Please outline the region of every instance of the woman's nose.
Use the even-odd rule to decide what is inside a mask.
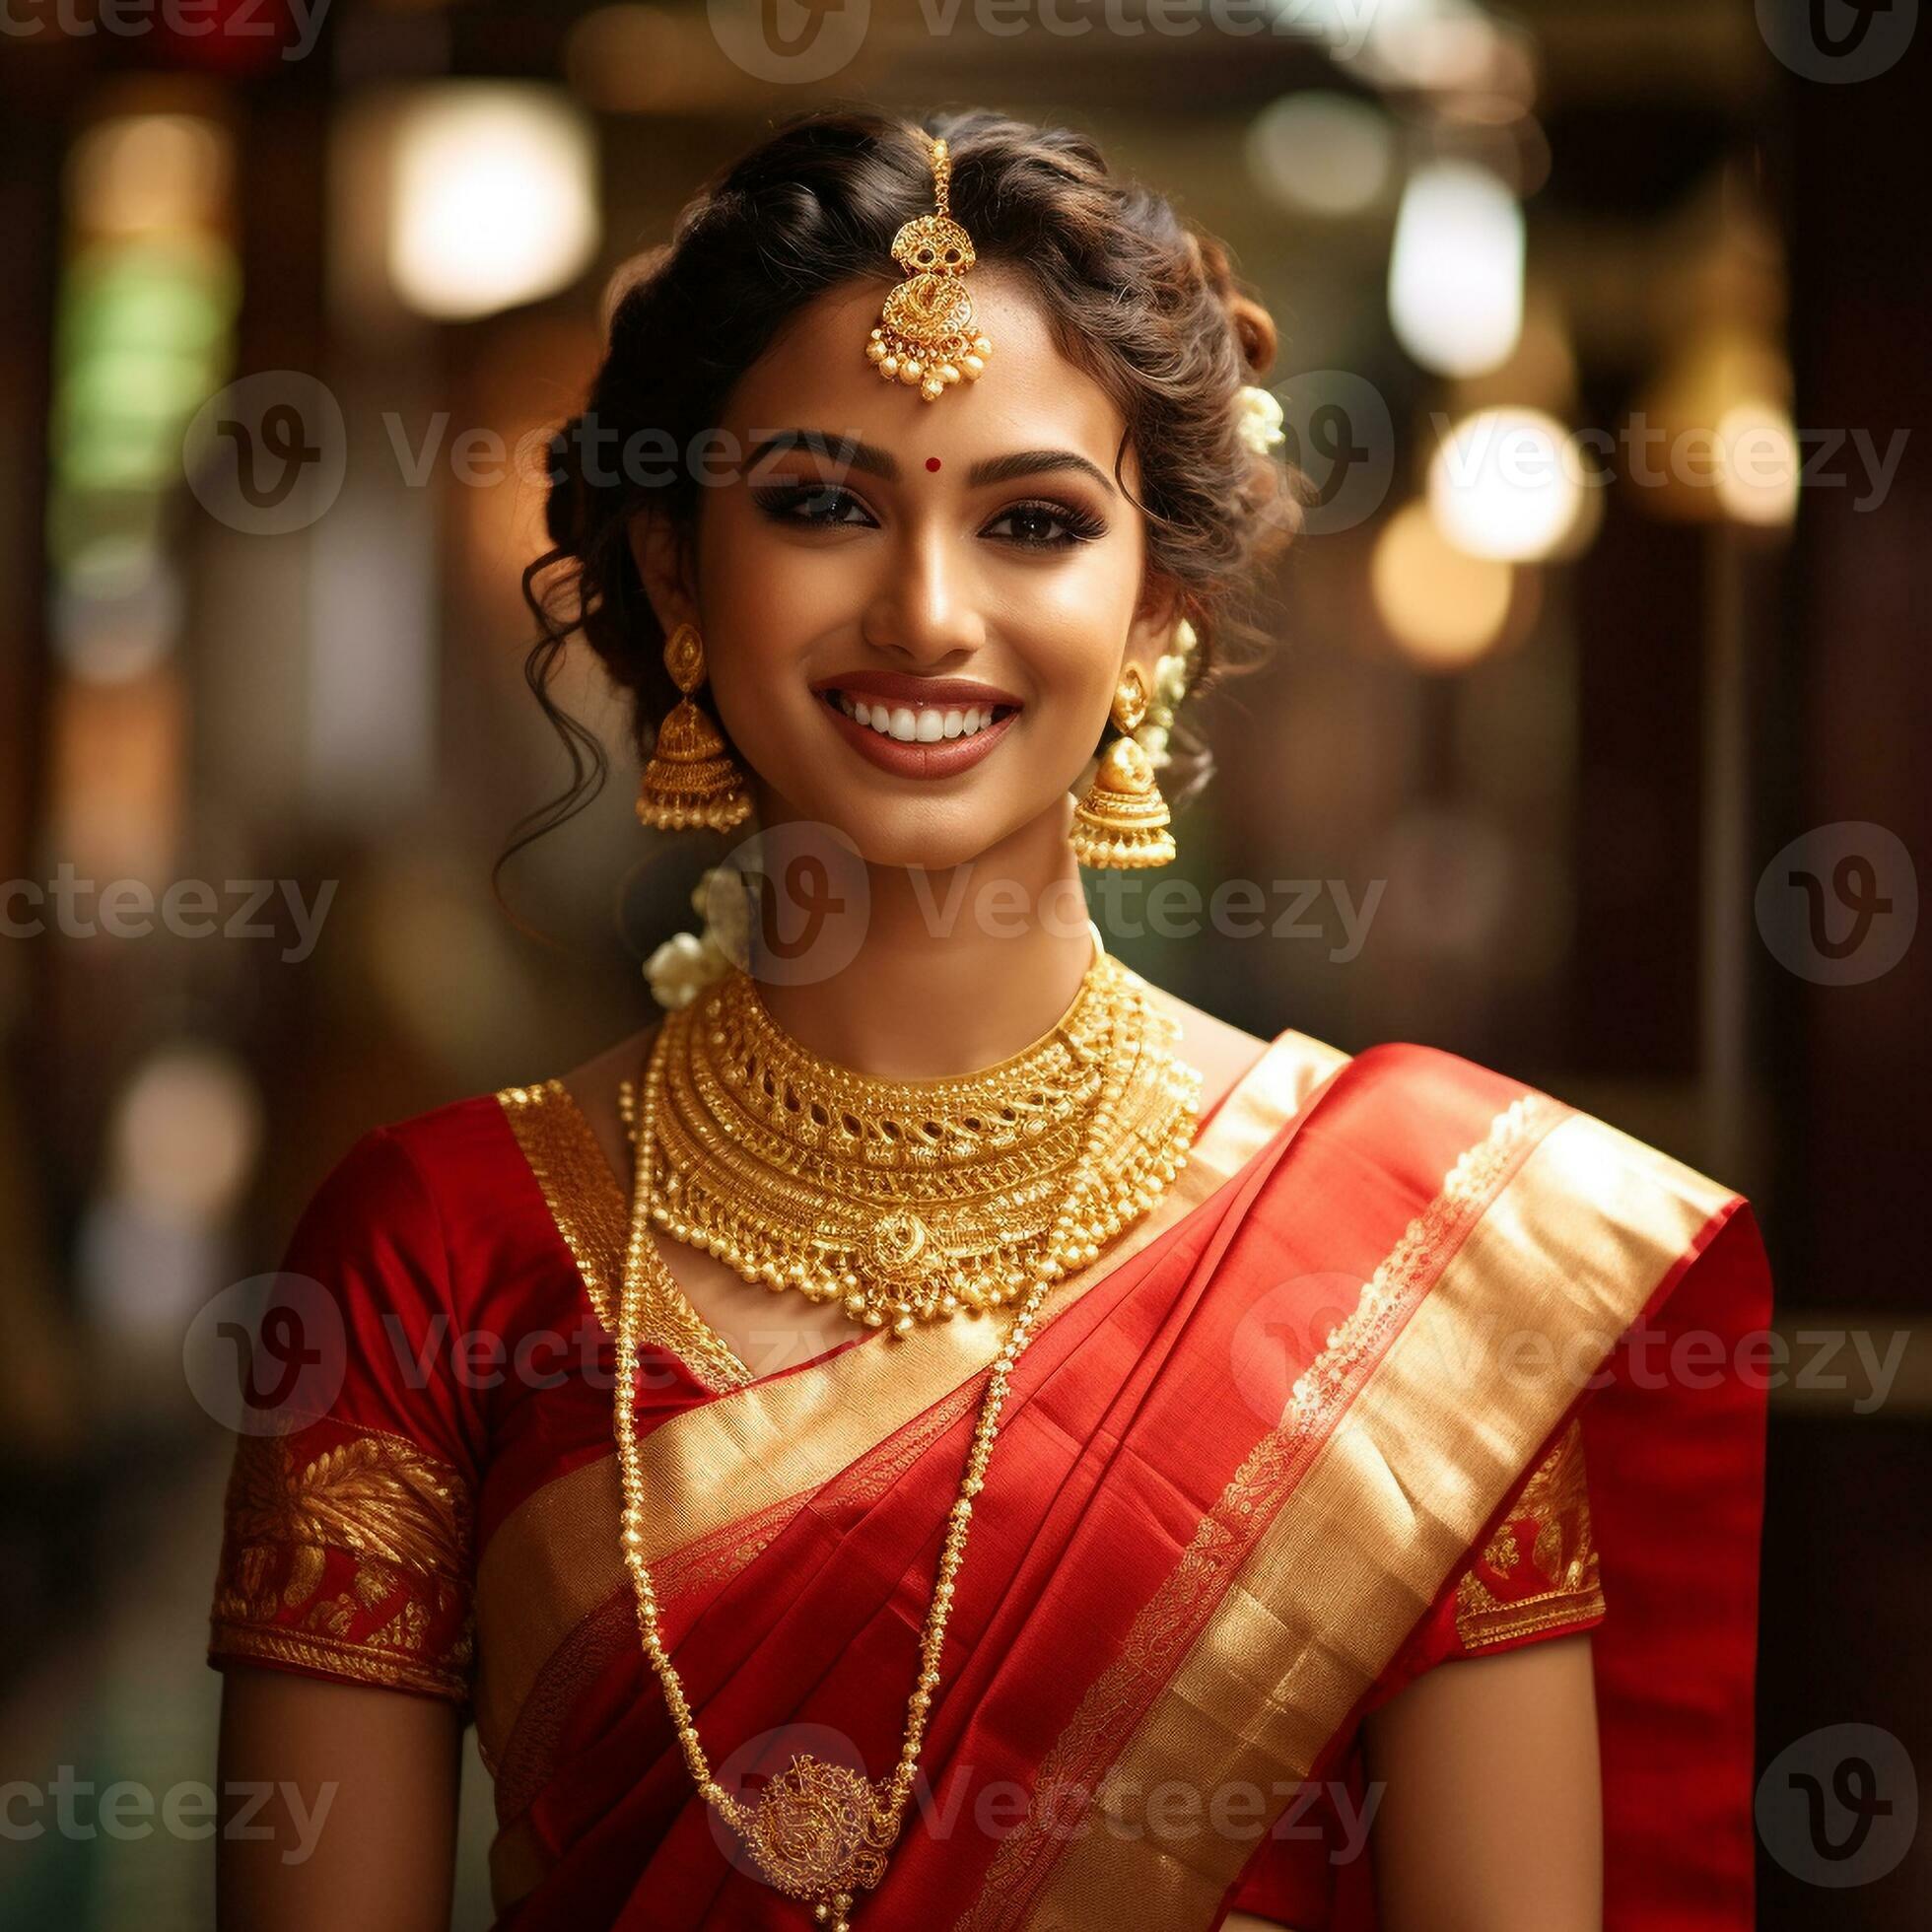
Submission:
[[[890,574],[868,609],[863,627],[866,641],[913,663],[937,665],[976,652],[985,642],[985,628],[973,591],[974,576],[967,561],[958,557],[952,540],[938,530],[912,534],[888,567]]]

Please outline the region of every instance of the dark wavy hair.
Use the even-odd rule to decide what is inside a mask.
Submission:
[[[791,120],[732,166],[681,212],[670,243],[636,259],[613,283],[606,347],[584,409],[551,438],[546,524],[551,546],[523,572],[523,594],[540,628],[524,675],[572,760],[571,786],[520,823],[497,865],[591,801],[608,772],[597,735],[556,704],[548,685],[570,637],[581,632],[631,703],[633,735],[642,757],[677,694],[661,664],[662,634],[635,567],[626,526],[647,506],[690,531],[701,497],[689,465],[669,460],[654,485],[607,457],[644,432],[683,449],[721,419],[730,390],[798,309],[854,278],[890,278],[894,233],[932,202],[929,150],[914,125],[872,112],[820,111]],[[1238,390],[1272,363],[1276,333],[1267,310],[1235,282],[1225,250],[1153,191],[1112,175],[1095,145],[1078,133],[975,111],[932,116],[925,131],[950,145],[952,212],[972,237],[980,262],[1014,269],[1040,304],[1062,353],[1100,382],[1120,407],[1138,462],[1149,570],[1172,584],[1199,639],[1196,684],[1254,655],[1260,635],[1236,613],[1259,559],[1293,527],[1294,498],[1281,463],[1255,455],[1239,436]],[[1183,732],[1173,743],[1183,792],[1207,774],[1206,750]]]

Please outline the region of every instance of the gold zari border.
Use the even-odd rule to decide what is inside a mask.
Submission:
[[[505,1087],[496,1095],[521,1151],[539,1184],[552,1216],[572,1256],[600,1323],[613,1338],[616,1331],[616,1298],[628,1231],[628,1204],[589,1122],[561,1079],[553,1077],[533,1087]],[[676,1356],[706,1389],[719,1391],[740,1387],[752,1378],[749,1369],[680,1292],[648,1283],[639,1326],[640,1346],[659,1347]]]
[[[1483,1552],[1482,1563],[1501,1576],[1545,1578],[1546,1588],[1501,1599],[1487,1585],[1478,1565],[1472,1564],[1457,1581],[1454,1605],[1456,1638],[1466,1652],[1477,1653],[1521,1637],[1567,1624],[1595,1622],[1606,1611],[1589,1508],[1580,1419],[1573,1416],[1560,1438],[1526,1481]],[[1537,1525],[1530,1548],[1526,1552],[1513,1525],[1527,1518]]]
[[[420,1690],[460,1701],[468,1698],[473,1652],[470,1561],[475,1510],[459,1473],[406,1437],[355,1424],[340,1424],[345,1437],[318,1447],[312,1434],[241,1436],[225,1492],[223,1550],[210,1618],[209,1658],[236,1657],[290,1664],[360,1681]],[[324,1595],[332,1555],[349,1566]]]
[[[1198,1828],[1184,1836],[1156,1831],[1138,1801],[1169,1781],[1204,1794],[1235,1785],[1261,1793],[1268,1828],[1435,1597],[1564,1411],[1701,1230],[1733,1197],[1732,1192],[1591,1117],[1571,1114],[1542,1138],[1470,1231],[1328,1436],[1107,1775],[1085,1834],[1069,1840],[1024,1922],[1038,1928],[1184,1927],[1208,1923],[1260,1841]],[[1500,1368],[1495,1354],[1505,1336],[1527,1330],[1552,1339],[1556,1366],[1544,1376]]]

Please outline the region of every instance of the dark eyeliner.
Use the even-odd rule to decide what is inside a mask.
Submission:
[[[855,529],[859,526],[834,514],[796,514],[800,504],[817,503],[835,511],[859,501],[840,483],[781,483],[751,490],[751,501],[777,523],[795,523],[819,529]],[[1033,497],[1021,503],[1011,503],[993,516],[993,521],[1030,512],[1059,523],[1067,533],[1058,537],[1001,537],[1015,551],[1063,551],[1107,535],[1106,519],[1073,503],[1058,503],[1046,497]]]

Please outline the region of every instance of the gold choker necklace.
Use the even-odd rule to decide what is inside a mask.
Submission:
[[[643,1114],[651,1129],[639,1136],[654,1225],[719,1258],[749,1281],[841,1303],[854,1320],[906,1333],[918,1322],[1014,1303],[1029,1291],[1109,1074],[1119,1078],[1119,1096],[1097,1165],[1104,1184],[1079,1219],[1070,1266],[1082,1265],[1151,1207],[1187,1156],[1200,1080],[1172,1052],[1177,1030],[1130,970],[1100,953],[1060,1024],[1023,1053],[969,1077],[887,1082],[821,1062],[778,1028],[748,975],[733,971],[691,1006],[664,1019],[646,1071]]]
[[[698,1792],[738,1833],[763,1877],[836,1932],[847,1932],[856,1892],[878,1885],[911,1798],[974,1504],[983,1484],[1011,1376],[1054,1281],[1097,1259],[1099,1247],[1151,1208],[1186,1157],[1198,1105],[1199,1075],[1173,1056],[1174,1025],[1154,1010],[1141,982],[1101,954],[1055,1032],[1012,1060],[959,1081],[878,1082],[815,1061],[779,1030],[739,975],[662,1025],[646,1073],[619,1319],[614,1425],[622,1488],[621,1552],[633,1586],[642,1640]],[[693,1197],[690,1169],[664,1166],[664,1149],[695,1145],[715,1160],[747,1152],[724,1134],[729,1122],[782,1162],[760,1199],[785,1203],[788,1218],[758,1224],[762,1249],[744,1248],[747,1276],[841,1299],[856,1317],[905,1328],[922,1313],[979,1312],[1018,1295],[1019,1305],[989,1373],[924,1624],[899,1760],[883,1779],[800,1754],[747,1805],[716,1781],[661,1629],[646,1550],[644,1480],[634,1414],[640,1309],[647,1290],[669,1291],[669,1271],[650,1232],[655,1220],[715,1253],[727,1252],[721,1205],[739,1173],[757,1173],[746,1158],[706,1174],[706,1192]],[[855,1206],[880,1199],[918,1228],[941,1261],[920,1272],[901,1264],[884,1302],[863,1273],[864,1241],[853,1237]],[[714,1139],[665,1138],[662,1101],[681,1092],[732,1096],[730,1111],[706,1115]],[[1002,1189],[1030,1230],[1045,1206],[1043,1230],[1011,1240],[1000,1221]],[[661,1214],[658,1191],[677,1181],[677,1217]],[[976,1251],[972,1231],[994,1246]]]

